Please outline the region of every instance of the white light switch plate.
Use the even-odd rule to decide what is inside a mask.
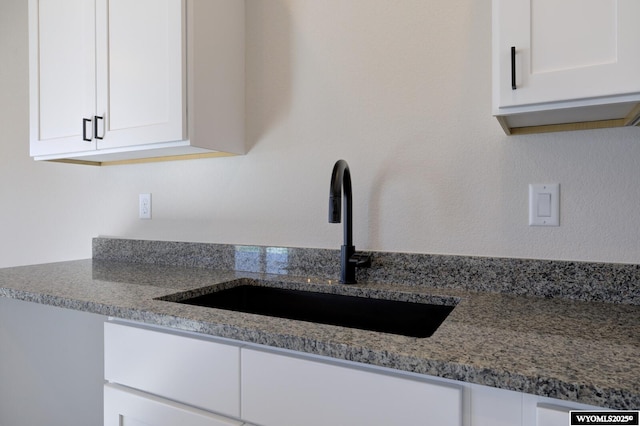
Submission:
[[[529,184],[529,226],[559,226],[559,184]]]

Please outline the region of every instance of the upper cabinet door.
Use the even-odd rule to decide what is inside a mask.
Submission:
[[[96,106],[95,83],[96,76],[95,59],[95,0],[29,0],[30,120],[30,144],[32,156],[66,152],[71,153],[96,149],[96,141],[93,137],[93,122]]]
[[[185,33],[185,0],[99,0],[97,8],[97,115],[101,117],[98,128],[100,149],[105,149],[161,142],[177,141],[186,139],[186,91],[185,66],[186,62]]]
[[[640,91],[640,26],[636,23],[640,12],[640,1],[634,0],[494,0],[494,85],[499,86],[499,93],[494,93],[494,107],[500,108],[622,95]],[[515,91],[512,87],[512,46],[515,47]]]

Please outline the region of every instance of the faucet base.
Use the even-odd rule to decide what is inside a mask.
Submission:
[[[356,265],[351,262],[350,260],[355,253],[355,246],[351,245],[341,245],[341,271],[340,282],[344,284],[356,284]]]
[[[356,268],[361,267],[371,267],[371,255],[360,252],[356,252],[355,246],[351,245],[349,246],[343,245],[341,248],[341,271],[340,282],[344,284],[353,284],[357,283],[356,278]]]

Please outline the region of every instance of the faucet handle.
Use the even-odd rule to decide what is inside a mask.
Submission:
[[[365,268],[367,268],[371,266],[372,256],[373,255],[361,252],[355,252],[349,259],[349,263],[355,264],[356,267]]]

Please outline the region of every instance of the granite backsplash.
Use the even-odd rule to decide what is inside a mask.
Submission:
[[[563,298],[577,300],[640,305],[640,265],[607,263],[463,256],[379,252],[373,252],[371,268],[358,270],[358,281],[373,283],[391,283],[526,295],[548,298]],[[194,267],[333,279],[338,279],[340,271],[340,250],[299,248],[139,240],[99,237],[93,239],[93,259],[136,263]]]

